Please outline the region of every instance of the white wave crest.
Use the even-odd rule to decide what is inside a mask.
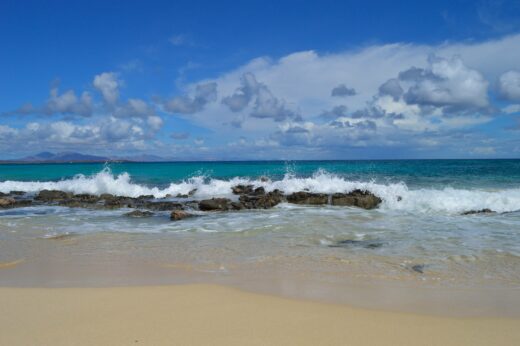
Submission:
[[[278,188],[288,194],[300,191],[306,191],[320,193],[350,192],[356,189],[367,190],[382,198],[383,202],[381,208],[388,210],[400,210],[414,212],[436,212],[459,213],[464,211],[488,208],[498,212],[520,211],[520,189],[484,190],[471,190],[450,188],[410,190],[405,183],[396,183],[382,184],[373,182],[351,181],[344,178],[321,170],[309,177],[297,177],[291,174],[286,174],[281,180],[271,181],[256,180],[243,177],[236,177],[230,180],[212,179],[202,176],[198,176],[175,183],[171,183],[167,188],[151,187],[133,183],[129,174],[125,173],[115,175],[107,168],[92,176],[78,175],[71,179],[53,182],[49,181],[8,181],[0,182],[0,192],[6,193],[13,190],[19,190],[31,193],[36,193],[44,189],[65,191],[78,194],[83,193],[98,195],[105,193],[122,196],[135,197],[143,195],[152,195],[157,198],[162,198],[179,194],[187,194],[196,188],[195,198],[199,198],[231,196],[231,187],[241,184],[250,184],[256,187],[264,187],[268,192]]]

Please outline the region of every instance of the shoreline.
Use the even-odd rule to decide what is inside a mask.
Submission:
[[[441,317],[356,308],[338,304],[331,304],[252,293],[220,285],[191,284],[184,285],[93,288],[12,288],[0,287],[0,306],[3,312],[0,316],[0,344],[32,345],[71,345],[105,344],[116,345],[139,344],[143,345],[184,344],[240,345],[287,344],[310,345],[322,344],[337,345],[347,343],[351,345],[383,344],[388,345],[510,345],[520,343],[520,320],[500,318],[463,318]]]

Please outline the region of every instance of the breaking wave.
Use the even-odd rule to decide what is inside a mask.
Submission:
[[[217,179],[204,176],[199,176],[173,183],[163,188],[134,183],[128,173],[114,175],[107,167],[93,176],[78,175],[71,179],[56,181],[6,181],[0,182],[0,191],[5,193],[15,190],[24,191],[28,193],[36,193],[45,189],[61,190],[78,194],[83,193],[99,195],[105,193],[122,196],[135,197],[143,195],[152,195],[157,198],[162,198],[182,194],[186,194],[196,189],[194,198],[202,198],[227,196],[231,195],[231,187],[240,184],[250,184],[256,187],[264,187],[268,192],[278,188],[287,194],[300,191],[326,193],[349,192],[356,189],[367,190],[377,195],[383,199],[382,209],[415,212],[435,212],[458,213],[469,210],[477,210],[488,208],[498,212],[508,212],[520,210],[520,189],[456,189],[449,187],[433,189],[419,189],[411,190],[405,183],[393,183],[383,184],[372,181],[352,181],[340,176],[320,170],[309,177],[298,177],[289,173],[279,180],[251,179],[243,177],[236,177],[229,180]]]

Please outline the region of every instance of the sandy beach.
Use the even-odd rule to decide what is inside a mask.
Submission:
[[[0,288],[0,345],[169,345],[173,344],[182,345],[511,345],[520,344],[520,321],[513,319],[453,318],[428,316],[352,308],[347,306],[288,299],[245,292],[232,288],[214,285],[175,285],[169,286],[97,288]]]

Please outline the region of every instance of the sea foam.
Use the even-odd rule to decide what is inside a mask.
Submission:
[[[227,180],[198,176],[181,181],[172,183],[168,186],[163,188],[134,183],[128,173],[114,175],[109,168],[106,168],[92,176],[78,175],[71,179],[56,181],[6,181],[0,182],[0,191],[5,193],[14,190],[20,190],[29,193],[36,193],[44,189],[65,191],[78,194],[83,193],[98,195],[105,193],[121,196],[136,197],[143,195],[152,195],[157,198],[186,194],[196,189],[194,197],[199,198],[221,197],[230,196],[232,187],[239,184],[250,184],[256,187],[263,187],[268,191],[278,189],[283,191],[287,194],[300,191],[305,191],[331,194],[340,192],[344,193],[359,189],[369,191],[382,198],[383,202],[381,206],[381,210],[397,210],[426,213],[431,212],[458,213],[469,210],[477,210],[488,208],[498,212],[508,212],[520,210],[520,189],[505,189],[495,190],[473,189],[457,189],[449,187],[434,189],[418,189],[412,190],[404,183],[393,183],[383,184],[372,181],[354,181],[320,170],[309,177],[298,177],[289,173],[279,180],[251,179],[244,177],[237,177]]]

